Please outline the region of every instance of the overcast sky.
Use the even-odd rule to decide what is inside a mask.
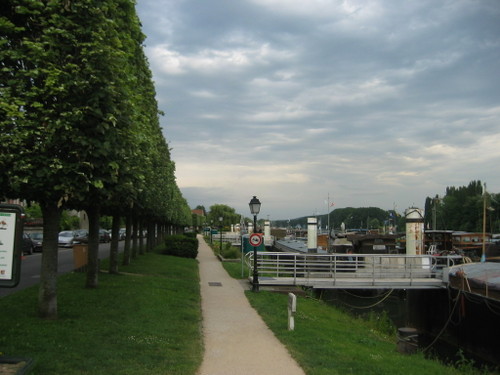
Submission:
[[[285,219],[327,212],[328,195],[335,208],[373,206],[402,212],[410,206],[423,207],[427,196],[444,195],[447,186],[463,186],[474,180],[486,181],[489,192],[500,193],[500,0],[417,0],[413,1],[381,0],[137,0],[137,10],[147,37],[145,50],[153,73],[160,109],[166,113],[161,122],[176,165],[177,183],[190,206],[226,204],[249,217],[248,203],[254,194],[263,202],[259,218]]]

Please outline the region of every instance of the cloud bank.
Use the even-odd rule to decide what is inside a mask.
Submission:
[[[248,202],[254,194],[262,201],[261,215],[277,220],[327,212],[327,196],[338,207],[360,207],[371,206],[402,211],[411,206],[423,207],[426,197],[444,193],[447,186],[463,186],[474,180],[486,181],[489,191],[500,192],[500,3],[496,0],[363,1],[335,0],[215,0],[209,1],[137,0],[137,9],[147,38],[145,50],[153,73],[160,107],[166,114],[161,121],[176,164],[178,185],[191,206],[224,203],[249,217]]]

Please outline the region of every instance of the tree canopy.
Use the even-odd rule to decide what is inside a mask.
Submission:
[[[175,166],[159,122],[159,112],[152,77],[142,46],[144,39],[132,0],[93,0],[69,1],[5,0],[0,3],[0,141],[2,148],[0,155],[0,198],[19,198],[40,203],[44,218],[44,249],[42,263],[41,300],[54,295],[57,266],[57,235],[62,207],[93,211],[96,224],[101,211],[114,215],[131,215],[177,226],[189,225],[191,221],[190,210],[176,183]]]
[[[484,208],[485,202],[487,207],[486,214],[486,231],[496,233],[500,232],[500,194],[489,193],[481,181],[472,181],[466,186],[455,187],[451,186],[446,188],[446,192],[444,197],[435,196],[426,198],[425,209],[425,222],[427,228],[446,229],[460,231],[478,232],[482,231]]]

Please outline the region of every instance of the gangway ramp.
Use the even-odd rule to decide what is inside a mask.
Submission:
[[[401,255],[385,254],[324,254],[284,252],[257,252],[257,267],[259,284],[265,286],[300,286],[323,289],[426,289],[443,288],[447,286],[447,269],[452,266],[461,263],[462,256]],[[252,281],[253,269],[253,251],[246,254],[246,262],[249,268],[249,280]]]

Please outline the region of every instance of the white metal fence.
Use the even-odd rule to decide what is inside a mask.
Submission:
[[[443,271],[447,268],[462,262],[462,256],[437,256],[425,255],[421,256],[399,255],[349,254],[319,254],[268,252],[257,252],[257,266],[260,284],[305,285],[316,287],[374,287],[378,286],[409,287],[440,287],[445,285],[447,273]],[[250,270],[249,276],[253,275],[253,252],[246,254],[246,262]]]

